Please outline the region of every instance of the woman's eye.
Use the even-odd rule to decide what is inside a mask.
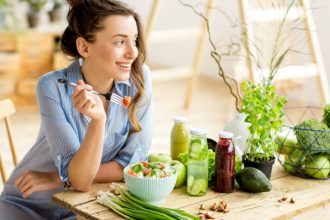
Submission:
[[[115,42],[115,45],[120,46],[124,44],[124,41],[123,40]]]

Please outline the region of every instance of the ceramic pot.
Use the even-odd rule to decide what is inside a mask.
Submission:
[[[27,13],[27,17],[28,25],[30,28],[34,28],[34,27],[38,26],[40,18],[40,13],[36,11],[31,10]]]
[[[258,169],[264,173],[269,180],[270,180],[271,177],[272,167],[274,163],[275,159],[275,156],[272,160],[264,161],[252,161],[248,159],[249,158],[245,156],[245,153],[242,158],[242,161],[244,165],[244,167],[253,167],[257,169]]]
[[[247,123],[244,121],[246,117],[246,115],[241,113],[238,113],[235,117],[235,118],[228,122],[224,127],[224,131],[228,131],[233,133],[234,135],[234,139],[235,145],[239,145],[238,146],[242,153],[244,151],[246,147],[246,143],[249,136],[249,132],[247,128],[249,125],[249,123]]]
[[[57,9],[54,9],[48,12],[50,22],[52,23],[57,22],[61,20],[61,9],[59,8],[55,8]]]

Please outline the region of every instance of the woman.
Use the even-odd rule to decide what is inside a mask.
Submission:
[[[64,53],[76,59],[69,67],[46,74],[40,78],[37,87],[37,95],[41,116],[41,128],[35,144],[14,171],[5,186],[0,199],[0,219],[75,219],[74,215],[66,210],[55,206],[51,201],[51,196],[65,187],[81,191],[88,191],[93,182],[102,182],[121,181],[123,177],[123,168],[129,164],[145,159],[151,143],[152,129],[151,90],[151,82],[149,70],[143,63],[145,59],[145,51],[140,20],[136,13],[120,2],[109,0],[68,1],[70,6],[67,18],[69,24],[63,34],[61,41],[61,47]],[[106,100],[104,96],[95,95],[91,90],[101,93],[112,92],[122,97],[127,96],[133,98],[127,109],[119,103]],[[67,84],[59,84],[57,79],[64,79],[78,84],[75,88]]]

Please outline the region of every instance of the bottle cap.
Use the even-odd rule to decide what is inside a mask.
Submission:
[[[192,128],[191,130],[190,128],[190,134],[193,135],[206,135],[208,131],[205,129]]]
[[[177,116],[175,117],[174,118],[174,122],[177,123],[187,123],[188,120],[186,119],[188,118]]]
[[[220,132],[219,132],[218,136],[219,134],[219,138],[233,138],[233,133],[232,132],[222,131]]]

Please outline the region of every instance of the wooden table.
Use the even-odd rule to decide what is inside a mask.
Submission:
[[[186,194],[186,188],[184,187],[174,190],[168,197],[162,206],[183,209],[193,214],[197,214],[200,204],[204,203],[208,209],[214,202],[223,200],[230,205],[230,212],[225,214],[221,213],[215,213],[217,219],[300,219],[306,219],[310,220],[315,219],[330,219],[330,180],[319,180],[305,179],[298,177],[292,176],[285,172],[280,165],[273,166],[272,181],[273,189],[269,192],[255,194],[238,191],[229,194],[217,193],[211,190],[204,196],[198,197],[193,197]],[[97,203],[95,198],[97,191],[105,191],[109,188],[109,184],[94,184],[91,191],[86,193],[73,192],[69,191],[58,193],[53,196],[53,202],[76,213],[79,219],[123,219],[107,208]],[[293,204],[288,201],[282,202],[277,202],[284,195],[288,196],[289,201],[292,197],[297,201]]]

